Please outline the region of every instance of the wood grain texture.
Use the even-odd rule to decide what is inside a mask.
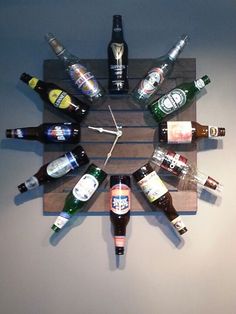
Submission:
[[[123,134],[116,145],[111,158],[104,170],[108,173],[107,181],[97,191],[86,207],[84,211],[103,213],[109,211],[109,175],[114,174],[131,174],[143,165],[149,161],[154,149],[158,143],[158,125],[152,117],[148,110],[134,103],[129,95],[113,96],[107,94],[103,103],[96,105],[90,105],[90,112],[81,124],[81,140],[79,144],[83,146],[91,161],[101,168],[114,140],[114,135],[101,133],[88,129],[88,126],[102,127],[113,130],[114,126],[108,107],[110,104],[118,124],[122,125]],[[45,213],[57,213],[62,210],[66,196],[71,190],[85,171],[89,165],[85,165],[66,176],[44,186],[43,209]],[[196,187],[189,187],[183,189],[183,183],[167,172],[156,168],[172,195],[174,205],[177,211],[182,212],[195,213],[197,209],[197,196]],[[182,82],[191,81],[196,78],[196,59],[178,59],[170,77],[164,82],[156,97],[159,97]],[[56,60],[44,60],[44,81],[56,83],[70,93],[86,101],[70,80],[60,61]],[[129,64],[129,82],[131,91],[145,74],[155,63],[155,59],[130,59]],[[80,61],[92,71],[106,90],[107,82],[107,61],[102,59],[96,60],[85,59]],[[132,187],[132,211],[139,213],[151,212],[152,210],[139,188],[133,182]],[[44,146],[43,162],[47,163],[72,149],[77,145],[48,144]],[[56,122],[73,121],[45,103],[43,115],[43,122]],[[196,144],[188,145],[172,145],[167,146],[185,156],[192,162],[196,164],[197,160]],[[196,120],[196,101],[186,109],[175,116],[170,120]]]

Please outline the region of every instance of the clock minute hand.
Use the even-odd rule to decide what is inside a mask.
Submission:
[[[110,111],[113,121],[118,132],[119,128],[117,124],[113,113],[109,104],[108,107]]]

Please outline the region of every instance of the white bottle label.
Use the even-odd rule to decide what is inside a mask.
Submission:
[[[158,199],[159,198],[163,195],[168,192],[168,190],[160,178],[155,171],[153,171],[138,182],[139,185],[146,196],[151,203]]]
[[[32,177],[26,180],[25,183],[26,188],[29,190],[33,189],[39,186],[39,182],[37,178],[34,176],[32,176]]]
[[[176,88],[167,94],[162,97],[158,100],[158,108],[163,112],[166,114],[169,114],[175,111],[179,108],[183,106],[186,102],[186,95],[184,91]]]
[[[191,143],[192,139],[192,126],[191,121],[167,121],[167,142],[172,144],[177,143],[175,144],[187,143]]]
[[[74,168],[71,161],[67,156],[68,154],[55,160],[48,164],[48,165],[46,169],[48,175],[53,178],[57,178],[61,177],[67,173]],[[76,163],[78,167],[78,163],[76,161],[73,155],[73,154],[70,153],[70,158],[72,158],[73,156],[73,162],[76,162]]]
[[[173,220],[171,222],[176,230],[179,231],[186,227],[181,218],[182,217],[177,216],[179,217],[177,217]]]
[[[161,68],[154,68],[150,70],[147,75],[140,83],[138,89],[138,93],[139,93],[141,97],[148,99],[157,89],[164,79],[163,72]]]
[[[208,126],[208,136],[209,138],[213,137],[217,137],[218,135],[218,127],[214,126]]]
[[[195,87],[200,90],[205,87],[205,84],[203,80],[201,79],[199,79],[194,82],[195,83]]]
[[[79,200],[85,202],[89,200],[92,196],[96,190],[98,188],[99,184],[98,180],[93,176],[89,174],[85,174],[78,182],[75,186],[73,190],[73,195]]]
[[[54,221],[54,225],[60,229],[67,223],[70,217],[70,215],[66,213],[62,212],[57,218],[55,222]]]

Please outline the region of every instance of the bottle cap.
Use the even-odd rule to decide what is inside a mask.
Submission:
[[[222,127],[218,128],[218,136],[225,136],[225,128],[220,128]]]
[[[11,129],[6,129],[6,133],[5,133],[7,138],[12,138],[13,137],[13,133]]]
[[[32,77],[31,75],[30,77],[30,75],[26,73],[22,73],[20,77],[20,80],[26,83],[28,83]]]
[[[115,254],[118,255],[124,255],[124,247],[115,247]]]
[[[211,82],[209,77],[206,75],[205,75],[201,78],[206,86],[208,84]]]
[[[59,232],[60,231],[60,227],[59,229],[54,223],[51,228],[54,232]]]
[[[178,231],[180,235],[181,235],[187,232],[187,228],[185,227],[183,228],[182,229]]]
[[[19,189],[20,193],[23,193],[29,190],[27,188],[25,184],[26,183],[23,183],[18,186],[18,191]]]

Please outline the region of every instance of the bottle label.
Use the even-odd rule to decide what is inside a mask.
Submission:
[[[176,230],[179,231],[180,231],[184,228],[186,228],[186,227],[182,220],[180,216],[177,217],[173,220],[171,222]]]
[[[186,158],[183,156],[171,151],[168,151],[166,154],[162,163],[160,166],[170,172],[177,176],[179,176],[182,172],[183,169],[187,162],[187,158]]]
[[[205,84],[203,80],[201,79],[197,79],[199,80],[194,81],[195,87],[199,90],[200,90],[205,87]]]
[[[22,129],[15,129],[15,133],[14,131],[15,135],[15,137],[20,138],[24,138],[24,130]]]
[[[54,225],[60,229],[67,223],[70,218],[70,215],[69,214],[65,212],[61,212],[60,215],[59,215],[54,223]]]
[[[49,140],[56,142],[63,142],[67,141],[71,138],[72,134],[71,128],[65,125],[62,126],[58,125],[54,125],[48,129],[46,135]]]
[[[160,178],[155,171],[153,171],[138,182],[139,185],[146,196],[151,203],[158,199],[163,195],[168,192],[168,190]]]
[[[111,192],[110,207],[111,209],[115,214],[122,215],[126,214],[130,209],[130,189],[127,185],[123,184],[115,184],[111,189],[110,194]]]
[[[144,98],[148,99],[155,91],[162,82],[164,79],[163,73],[162,69],[158,68],[154,68],[150,70],[147,75],[140,83],[138,88],[138,92],[142,98]]]
[[[33,77],[32,77],[28,83],[28,84],[33,90],[35,88],[39,80],[37,78]]]
[[[218,135],[218,127],[214,126],[208,126],[208,136],[209,138],[213,137],[217,137]]]
[[[168,143],[175,144],[187,143],[191,143],[192,141],[192,126],[191,121],[167,121],[167,133]]]
[[[169,114],[175,111],[183,106],[186,102],[186,95],[184,91],[176,88],[167,94],[162,97],[158,100],[158,108],[163,112],[166,114]]]
[[[64,156],[57,159],[48,164],[46,171],[49,176],[53,178],[58,178],[63,176],[69,172],[69,171],[74,169],[79,166],[75,158],[71,152],[67,152]]]
[[[39,182],[37,178],[34,176],[32,176],[32,177],[28,179],[24,182],[27,189],[28,190],[34,189],[35,188],[39,186]]]
[[[56,107],[62,109],[67,109],[71,104],[71,97],[65,92],[59,89],[52,89],[49,93],[49,99],[52,104]]]
[[[74,65],[70,66],[69,73],[72,79],[84,95],[86,95],[92,97],[96,96],[100,91],[100,89],[97,82],[94,77],[90,72],[88,72],[86,68],[78,64],[72,64]]]
[[[122,61],[122,57],[124,52],[124,44],[122,43],[112,43],[111,46],[114,57],[118,62],[118,65],[121,65]]]
[[[78,182],[73,189],[73,195],[79,200],[85,202],[89,200],[97,189],[99,185],[99,183],[97,179],[93,176],[89,174],[86,174],[82,176],[82,177]]]

